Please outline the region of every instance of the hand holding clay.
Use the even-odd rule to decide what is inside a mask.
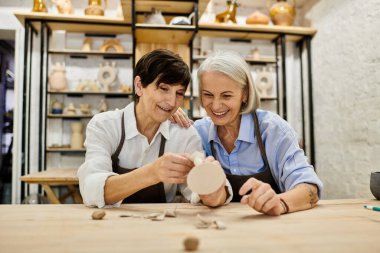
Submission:
[[[189,160],[185,154],[166,153],[156,160],[153,165],[153,174],[155,178],[155,181],[160,182],[177,184],[181,184],[186,182],[186,176],[193,166],[193,162]]]
[[[211,161],[211,157],[204,159],[204,155],[200,152],[196,152],[192,154],[192,159],[195,165],[195,166],[190,172],[187,177],[187,182],[188,186],[192,191],[201,195],[205,195],[213,193],[220,189],[225,183],[226,177],[224,172],[222,168],[219,163],[215,160]]]

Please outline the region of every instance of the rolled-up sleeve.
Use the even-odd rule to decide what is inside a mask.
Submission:
[[[320,197],[323,188],[323,184],[315,172],[313,166],[309,164],[305,155],[304,151],[300,148],[298,144],[296,135],[293,129],[290,128],[280,134],[282,135],[277,137],[275,152],[272,153],[272,161],[275,161],[271,166],[274,170],[273,172],[279,182],[280,190],[283,191],[287,191],[294,188],[297,185],[303,183],[315,184],[318,188],[318,193]]]
[[[117,174],[112,171],[112,166],[111,155],[114,148],[112,142],[116,143],[118,139],[117,134],[117,128],[105,128],[101,123],[100,125],[96,116],[88,123],[86,131],[86,139],[85,143],[86,149],[86,153],[85,162],[80,167],[77,174],[79,179],[80,190],[85,206],[95,206],[100,208],[107,207],[120,206],[121,201],[112,205],[105,205],[104,194],[104,188],[107,178]]]

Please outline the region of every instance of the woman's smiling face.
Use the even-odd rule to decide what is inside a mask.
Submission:
[[[183,103],[185,91],[185,87],[179,84],[177,85],[161,83],[157,86],[155,82],[150,84],[146,87],[141,89],[139,92],[141,92],[139,101],[139,105],[141,103],[147,116],[157,122],[163,122],[169,118]]]
[[[202,104],[205,109],[207,113],[211,118],[215,125],[222,126],[231,124],[238,120],[239,118],[243,101],[246,101],[247,95],[242,89],[240,84],[234,80],[223,74],[215,71],[207,71],[202,74],[201,79],[201,92]]]

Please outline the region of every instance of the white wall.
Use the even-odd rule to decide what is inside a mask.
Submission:
[[[370,171],[380,171],[380,39],[379,31],[380,23],[380,8],[378,0],[359,1],[355,0],[321,0],[310,9],[305,5],[305,17],[310,24],[319,31],[312,41],[315,121],[316,159],[317,171],[325,185],[324,198],[347,198],[372,197],[369,188]]]

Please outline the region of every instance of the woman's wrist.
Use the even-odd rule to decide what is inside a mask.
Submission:
[[[283,208],[283,210],[282,214],[285,214],[289,212],[289,207],[287,203],[281,198],[280,197],[280,202]]]

